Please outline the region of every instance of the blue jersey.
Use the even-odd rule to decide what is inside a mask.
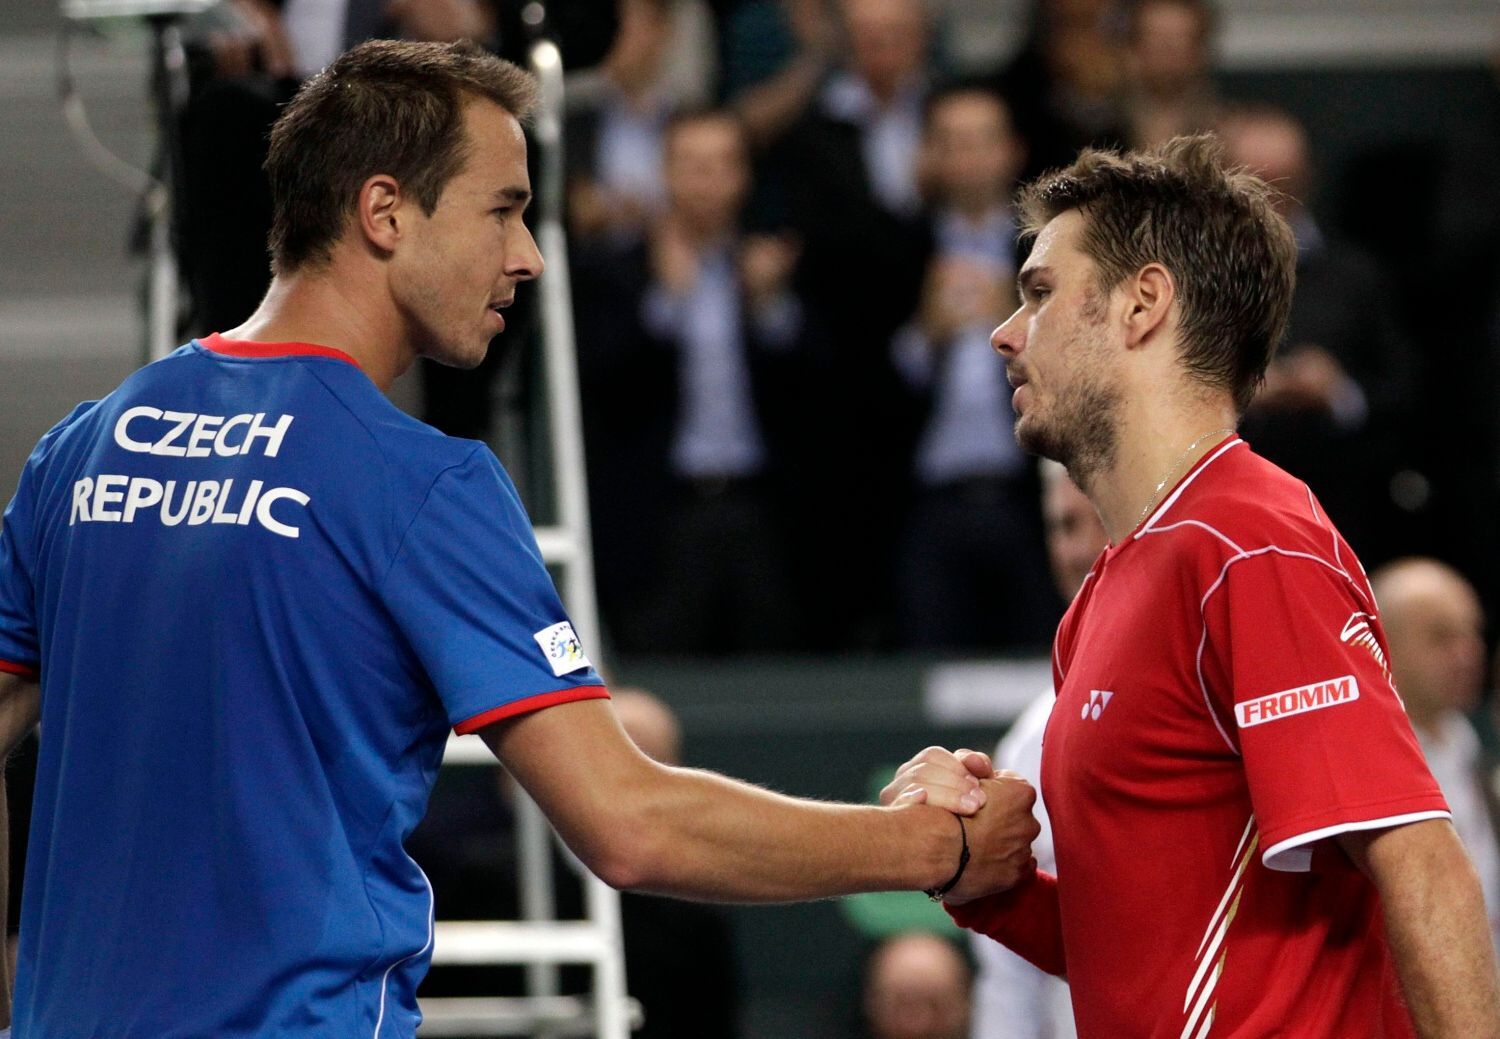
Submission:
[[[447,437],[399,412],[345,354],[304,344],[251,344],[209,337],[137,372],[101,402],[83,405],[42,439],[27,465],[0,532],[0,668],[41,677],[42,739],[23,905],[15,1016],[16,1039],[91,1037],[411,1037],[419,1020],[414,992],[430,961],[433,909],[429,884],[401,846],[423,813],[450,727],[465,732],[542,706],[607,695],[572,633],[513,485],[485,445]]]

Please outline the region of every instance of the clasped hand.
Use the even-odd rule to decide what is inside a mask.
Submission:
[[[930,746],[901,766],[879,796],[882,805],[925,804],[965,817],[971,858],[958,885],[943,898],[946,903],[957,904],[1006,890],[1035,873],[1036,863],[1030,848],[1041,828],[1031,812],[1037,796],[1033,786],[1015,771],[995,771],[989,755],[970,750],[951,751]]]

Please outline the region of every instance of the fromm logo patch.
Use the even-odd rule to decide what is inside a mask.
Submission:
[[[1360,697],[1355,676],[1347,675],[1261,697],[1236,705],[1236,717],[1241,729],[1354,701]]]

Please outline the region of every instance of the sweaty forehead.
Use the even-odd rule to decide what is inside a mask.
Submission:
[[[1078,245],[1084,218],[1078,210],[1070,210],[1055,217],[1042,227],[1036,238],[1033,248],[1023,270],[1044,265],[1051,267],[1084,257]]]

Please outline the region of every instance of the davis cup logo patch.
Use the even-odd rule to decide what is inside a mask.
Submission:
[[[533,636],[548,661],[555,676],[561,676],[592,665],[584,653],[580,642],[570,623],[564,621],[537,632]]]

